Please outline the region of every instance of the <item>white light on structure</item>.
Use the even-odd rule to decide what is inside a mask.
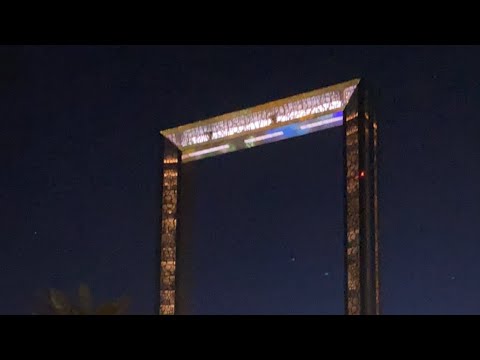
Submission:
[[[192,145],[196,144],[200,144],[206,142],[210,140],[210,137],[208,135],[204,134],[199,136],[193,137],[190,140],[190,142]]]
[[[307,117],[316,117],[337,110],[342,110],[349,101],[359,82],[359,78],[350,81],[278,100],[239,111],[218,116],[190,124],[162,131],[162,134],[166,137],[182,151],[187,150],[196,145],[205,144],[224,139],[229,141],[240,137],[244,139],[249,135],[256,136],[259,132],[296,121],[301,122]],[[290,132],[284,131],[289,137]],[[298,125],[294,127],[299,131]],[[233,144],[229,151],[233,150]]]
[[[251,138],[250,138],[243,141],[247,144],[256,142],[272,138],[280,136],[282,136],[284,133],[281,131],[273,133]]]
[[[180,144],[184,147],[209,142],[207,141],[216,140],[250,131],[258,130],[269,126],[273,124],[272,115],[276,123],[288,122],[294,120],[307,116],[321,113],[341,108],[343,104],[341,100],[339,91],[333,91],[324,94],[286,103],[284,105],[272,107],[269,111],[260,111],[247,115],[242,115],[226,120],[222,120],[210,125],[196,127],[180,133],[181,139]],[[175,144],[175,136],[170,138]]]
[[[230,145],[229,144],[225,144],[220,146],[209,148],[186,154],[182,155],[182,158],[196,157],[210,153],[219,151],[229,149]]]
[[[272,119],[260,119],[247,124],[243,125],[234,126],[225,130],[213,132],[212,137],[213,140],[218,139],[240,133],[248,131],[256,130],[261,128],[266,127],[272,124]]]
[[[277,122],[284,122],[299,118],[313,114],[334,110],[342,107],[342,101],[333,101],[321,105],[310,108],[294,111],[289,112],[285,115],[279,115],[277,118]]]
[[[300,126],[300,129],[304,130],[308,129],[325,125],[341,121],[342,119],[343,121],[343,117],[339,116],[340,117],[335,117],[330,119],[318,121],[316,122]]]

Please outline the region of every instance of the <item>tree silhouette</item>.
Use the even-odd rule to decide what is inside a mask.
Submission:
[[[114,301],[108,302],[95,307],[93,301],[90,289],[87,285],[83,284],[79,286],[78,293],[78,298],[73,302],[61,291],[54,289],[49,289],[43,304],[44,309],[39,313],[46,315],[121,315],[126,313],[129,305],[129,301],[126,297],[122,297]]]

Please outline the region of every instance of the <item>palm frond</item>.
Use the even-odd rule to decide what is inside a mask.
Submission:
[[[78,289],[79,305],[80,311],[85,314],[89,314],[93,313],[93,302],[91,292],[88,286],[84,284],[81,284]]]

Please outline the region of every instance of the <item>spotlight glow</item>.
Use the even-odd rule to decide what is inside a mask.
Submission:
[[[230,146],[229,144],[225,144],[220,146],[209,148],[186,154],[182,155],[182,159],[204,155],[210,153],[219,151],[223,150],[227,150],[231,147]]]
[[[334,118],[323,120],[305,125],[300,126],[300,130],[304,130],[325,125],[341,121],[343,121],[343,117],[334,117]]]
[[[284,134],[283,131],[273,133],[251,138],[245,140],[243,141],[247,144],[264,140],[276,137],[281,136]]]

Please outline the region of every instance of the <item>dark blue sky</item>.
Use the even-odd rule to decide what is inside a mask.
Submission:
[[[132,313],[154,313],[155,249],[158,238],[159,202],[160,130],[354,78],[365,77],[381,91],[377,110],[381,128],[380,195],[383,309],[388,314],[480,313],[480,274],[478,225],[480,218],[480,131],[478,107],[480,100],[480,47],[474,46],[160,46],[39,46],[31,47],[0,47],[0,116],[2,120],[0,194],[2,213],[0,220],[0,282],[5,293],[0,299],[0,313],[31,313],[36,291],[52,286],[71,291],[81,282],[89,283],[99,301],[126,294],[132,297]],[[192,263],[195,281],[193,301],[195,313],[342,313],[342,245],[341,130],[334,129],[305,137],[194,163],[196,217],[189,220],[194,231]]]

